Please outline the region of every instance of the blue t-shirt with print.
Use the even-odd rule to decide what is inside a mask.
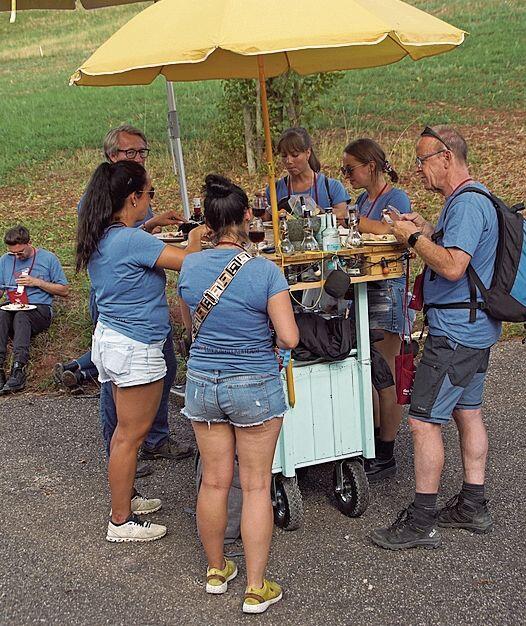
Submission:
[[[64,285],[68,284],[65,274],[58,258],[52,253],[45,249],[35,248],[36,256],[23,260],[14,257],[13,255],[5,254],[0,258],[0,293],[6,288],[10,289],[16,285],[16,278],[18,278],[23,270],[29,270],[34,258],[34,263],[30,275],[35,278],[39,278],[47,282]],[[52,305],[53,297],[51,294],[37,287],[26,286],[25,290],[30,304],[35,304]]]
[[[168,302],[165,293],[166,276],[164,270],[154,266],[165,245],[160,240],[137,228],[113,226],[109,228],[99,242],[97,251],[92,254],[88,264],[88,271],[92,286],[95,292],[100,321],[116,331],[132,339],[148,344],[165,339],[170,331]]]
[[[273,349],[267,307],[269,298],[278,293],[289,289],[287,282],[279,268],[267,259],[259,257],[249,261],[241,268],[204,321],[191,348],[188,366],[191,370],[206,372],[219,369],[222,373],[278,373],[278,363]],[[184,260],[178,283],[178,293],[193,313],[205,290],[213,284],[229,261],[237,255],[239,250],[224,248],[216,248],[189,255]]]
[[[316,173],[317,205],[322,208],[333,207],[340,203],[344,203],[348,200],[349,195],[340,181],[327,177],[322,173]],[[276,180],[276,188],[278,201],[291,195],[305,195],[310,196],[316,200],[316,195],[314,186],[309,190],[300,192],[294,191],[289,192],[287,183],[288,177]],[[266,191],[267,200],[270,202],[270,192],[267,184]],[[327,193],[327,183],[329,190],[329,196]]]
[[[366,191],[362,192],[357,199],[357,203],[360,215],[379,222],[382,218],[382,210],[389,205],[393,206],[401,213],[409,213],[411,210],[411,203],[409,197],[403,190],[396,188],[391,188],[390,190],[380,195],[374,204],[374,207],[371,212],[372,203]]]
[[[437,238],[436,243],[446,248],[459,248],[471,256],[471,263],[486,288],[490,285],[493,275],[498,235],[498,225],[496,212],[490,200],[480,194],[466,192],[458,196],[458,190],[448,198],[440,215],[435,231],[436,234],[443,230],[443,236]],[[483,311],[477,311],[475,322],[469,323],[469,309],[442,309],[430,308],[427,313],[430,334],[447,337],[465,346],[482,349],[493,345],[499,338],[502,324]],[[426,304],[436,303],[441,304],[463,302],[469,302],[469,290],[467,274],[457,281],[451,281],[431,272],[428,267],[425,275],[424,286],[424,300]],[[487,191],[481,183],[469,183],[470,186],[476,186]]]

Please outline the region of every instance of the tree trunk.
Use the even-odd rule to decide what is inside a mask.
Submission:
[[[251,105],[247,104],[243,104],[244,135],[246,154],[248,170],[249,174],[256,174],[257,169],[254,151],[254,136],[253,119]]]

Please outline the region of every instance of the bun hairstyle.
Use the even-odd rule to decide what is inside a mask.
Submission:
[[[376,176],[383,172],[387,174],[392,182],[398,182],[399,176],[387,159],[385,153],[379,144],[373,140],[368,138],[361,138],[351,142],[345,147],[344,152],[349,155],[354,157],[361,163],[365,164],[371,162],[375,163],[376,167]]]
[[[247,194],[240,187],[221,175],[210,174],[205,177],[204,191],[204,215],[206,223],[213,231],[213,239],[217,242],[226,234],[234,234],[242,241],[247,241],[247,235],[243,228],[245,213],[249,206]]]
[[[97,250],[99,242],[108,226],[115,221],[114,216],[120,212],[130,194],[144,190],[147,180],[147,175],[143,166],[136,162],[124,160],[114,163],[101,163],[92,175],[80,204],[77,231],[76,272],[86,268],[92,254]]]
[[[292,127],[283,132],[277,144],[277,151],[281,154],[289,154],[310,151],[310,156],[308,162],[311,169],[317,173],[321,171],[321,164],[314,151],[312,145],[312,139],[304,127]]]

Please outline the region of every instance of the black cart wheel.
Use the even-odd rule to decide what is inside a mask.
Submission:
[[[333,478],[334,492],[339,510],[348,517],[358,517],[362,515],[368,507],[369,501],[369,486],[363,465],[359,459],[353,460],[346,460],[335,463]]]
[[[304,514],[302,496],[297,481],[296,477],[289,478],[283,477],[281,474],[273,477],[272,484],[272,499],[274,510],[274,521],[277,526],[285,530],[289,531],[298,529],[303,523]]]

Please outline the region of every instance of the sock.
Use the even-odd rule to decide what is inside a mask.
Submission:
[[[437,506],[437,494],[435,493],[433,494],[421,493],[415,492],[414,507],[420,512],[424,512],[428,514],[433,516],[436,512]]]
[[[476,484],[466,483],[464,480],[462,487],[461,492],[463,496],[467,499],[476,503],[483,503],[485,498],[485,488],[484,484],[480,485]]]
[[[127,523],[134,518],[133,512],[125,521],[121,523],[117,523],[112,521],[110,522],[115,526],[121,526]]]
[[[392,458],[394,453],[394,447],[395,441],[384,441],[379,438],[376,442],[376,458],[382,460],[388,460]]]

